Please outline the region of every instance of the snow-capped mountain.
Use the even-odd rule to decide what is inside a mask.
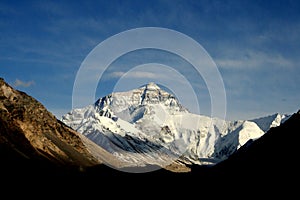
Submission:
[[[249,121],[252,121],[256,123],[264,132],[267,132],[270,128],[279,126],[281,124],[285,122],[290,116],[291,115],[283,114],[276,113],[276,114],[271,115],[255,119]]]
[[[191,113],[181,105],[175,96],[163,90],[154,83],[150,83],[137,89],[125,92],[116,92],[101,98],[92,105],[82,108],[74,109],[62,117],[62,121],[87,137],[114,155],[123,162],[127,162],[134,166],[139,166],[147,164],[155,164],[161,166],[166,166],[179,158],[180,162],[187,164],[213,164],[225,159],[243,145],[250,139],[256,139],[262,136],[269,127],[279,125],[280,121],[271,118],[248,121],[227,121]]]

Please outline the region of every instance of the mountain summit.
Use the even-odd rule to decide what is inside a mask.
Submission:
[[[121,160],[139,166],[150,164],[162,166],[171,159],[179,159],[180,163],[189,164],[209,165],[217,163],[225,159],[251,139],[256,139],[260,137],[265,133],[255,121],[229,121],[191,113],[181,105],[175,96],[163,90],[153,82],[146,85],[129,91],[112,93],[99,99],[92,105],[82,108],[74,109],[62,117],[62,121],[87,137],[114,155]],[[268,118],[264,124],[270,127],[273,122]],[[260,120],[261,125],[265,120]]]
[[[122,118],[122,119],[131,123],[135,123],[136,122],[145,115],[150,115],[159,114],[158,112],[154,113],[154,107],[158,110],[170,112],[185,112],[186,110],[173,95],[163,90],[157,85],[154,83],[150,83],[135,90],[125,92],[121,92],[113,93],[102,98],[96,101],[95,105],[99,110],[101,115],[108,116],[114,116]]]

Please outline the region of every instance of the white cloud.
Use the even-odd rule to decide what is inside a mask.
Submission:
[[[118,71],[110,73],[110,75],[109,76],[113,78],[119,78],[126,74],[125,72]]]
[[[35,84],[35,82],[33,81],[27,81],[29,82],[18,80],[20,79],[16,79],[14,83],[13,82],[14,87],[29,87]]]
[[[127,74],[127,73],[119,71],[115,72],[113,72],[109,75],[114,78],[119,78],[125,75],[128,77],[126,78],[151,78],[153,79],[164,78],[163,75],[156,74],[152,72],[136,71],[131,72]]]
[[[216,63],[220,68],[231,69],[251,69],[263,67],[290,67],[294,65],[293,61],[289,60],[280,54],[267,54],[263,52],[259,52],[249,51],[244,55],[239,55],[240,53],[235,54],[238,55],[235,57],[231,56],[228,58],[221,59],[216,59]]]

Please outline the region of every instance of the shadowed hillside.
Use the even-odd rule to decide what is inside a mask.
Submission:
[[[280,126],[272,128],[264,135],[260,138],[254,141],[250,141],[244,146],[226,160],[215,166],[215,169],[219,171],[226,176],[230,176],[229,173],[239,177],[246,176],[250,179],[254,179],[258,178],[261,180],[271,179],[275,180],[283,180],[293,177],[299,176],[299,165],[297,161],[299,154],[299,145],[298,136],[300,132],[300,110],[294,114],[285,122]]]
[[[36,167],[37,169],[30,163],[38,163],[37,165],[48,167],[48,165],[57,168],[76,169],[88,167],[99,163],[88,151],[77,133],[58,120],[40,103],[33,98],[22,92],[15,90],[7,84],[5,83],[3,79],[0,79],[0,153],[2,161],[1,168],[13,170],[13,169],[19,173],[26,170],[35,171],[41,167]],[[29,168],[25,170],[24,168]]]

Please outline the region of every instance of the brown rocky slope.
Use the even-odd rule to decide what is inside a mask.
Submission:
[[[1,78],[0,81],[0,150],[2,158],[9,162],[18,160],[43,163],[50,163],[55,166],[63,166],[69,169],[83,169],[100,163],[99,159],[95,158],[86,147],[79,134],[71,129],[55,118],[55,116],[46,110],[44,106],[36,100],[23,92],[15,90],[10,86]]]

